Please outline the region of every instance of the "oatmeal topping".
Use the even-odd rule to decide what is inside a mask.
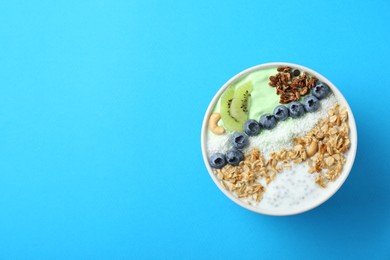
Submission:
[[[232,192],[239,198],[245,198],[247,203],[251,204],[254,200],[257,204],[262,198],[265,188],[260,182],[262,179],[267,185],[278,176],[276,174],[283,174],[283,169],[291,169],[291,161],[295,164],[306,162],[310,168],[308,174],[317,173],[315,181],[320,187],[325,188],[329,182],[335,181],[340,175],[346,160],[345,154],[349,149],[350,145],[348,119],[348,113],[345,107],[341,107],[338,103],[328,110],[328,115],[320,120],[315,127],[310,130],[306,135],[293,139],[295,146],[291,149],[282,149],[277,152],[271,153],[269,161],[265,160],[258,149],[254,148],[249,152],[245,154],[244,160],[240,162],[238,166],[227,165],[220,169],[215,169],[214,172],[224,188]]]

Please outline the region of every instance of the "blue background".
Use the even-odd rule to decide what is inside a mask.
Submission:
[[[107,0],[85,1],[16,1],[0,1],[0,259],[314,259],[390,259],[389,126],[390,56],[390,1],[362,1],[289,1],[275,0],[231,2],[227,1],[121,1]],[[319,208],[303,214],[289,217],[272,217],[255,214],[239,207],[224,196],[213,183],[203,163],[200,146],[200,133],[203,116],[211,99],[224,82],[240,71],[254,65],[273,61],[286,61],[302,64],[320,72],[338,86],[351,105],[357,121],[359,142],[355,165],[345,184],[337,194]]]

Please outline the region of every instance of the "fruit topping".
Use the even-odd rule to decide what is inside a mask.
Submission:
[[[273,112],[274,115],[277,120],[282,121],[288,118],[289,114],[289,111],[287,107],[282,105],[280,105],[276,107]]]
[[[297,69],[292,69],[292,72],[291,73],[293,77],[296,77],[300,75],[300,71]]]
[[[248,118],[248,113],[250,102],[250,98],[253,87],[252,82],[248,81],[238,87],[234,93],[234,95],[230,108],[230,114],[236,119],[243,124]]]
[[[273,129],[276,125],[277,121],[274,115],[269,114],[265,114],[261,116],[259,122],[262,127],[269,130],[269,129]]]
[[[256,120],[250,119],[251,120],[247,120],[244,125],[244,129],[245,133],[249,136],[255,136],[259,134],[260,132],[260,126],[258,122]]]
[[[248,143],[248,136],[246,134],[238,132],[237,132],[233,134],[232,137],[231,141],[233,146],[238,149],[244,148]]]
[[[305,111],[304,112],[304,107],[300,102],[294,101],[289,104],[289,113],[292,118],[297,118],[303,115]]]
[[[238,132],[242,131],[242,123],[231,115],[231,110],[230,112],[231,105],[234,95],[234,88],[230,86],[224,92],[221,97],[220,110],[221,117],[224,125],[225,129],[232,131],[238,131]]]
[[[319,101],[315,96],[307,96],[304,100],[304,107],[307,112],[313,112],[317,111],[320,106],[320,102]]]
[[[326,83],[318,81],[312,90],[312,95],[313,95],[319,99],[322,99],[328,95],[330,91],[330,89],[328,85]]]
[[[220,153],[216,153],[212,155],[211,156],[209,162],[211,167],[214,168],[219,169],[226,165],[226,158],[224,154]]]
[[[234,149],[232,149],[227,152],[226,157],[227,163],[231,165],[238,166],[240,162],[244,159],[244,155],[240,150]]]

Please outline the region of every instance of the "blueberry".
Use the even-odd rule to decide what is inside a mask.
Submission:
[[[301,72],[297,69],[293,69],[292,74],[295,78],[296,77],[299,76]]]
[[[240,149],[246,146],[248,142],[248,136],[246,134],[238,132],[234,133],[232,136],[231,142],[232,140],[232,144],[235,148]]]
[[[300,102],[294,101],[289,104],[289,113],[292,118],[297,118],[303,115],[305,111],[304,112],[304,107]]]
[[[304,106],[306,111],[308,112],[312,112],[317,111],[320,105],[320,103],[318,99],[314,96],[307,96],[304,100]]]
[[[214,153],[210,158],[209,162],[211,167],[214,168],[219,169],[226,165],[226,158],[224,154],[220,153]]]
[[[317,81],[316,85],[314,87],[311,92],[312,96],[313,95],[319,99],[321,99],[325,97],[329,94],[330,90],[329,86],[323,82]]]
[[[244,155],[240,150],[234,149],[230,149],[226,154],[226,159],[228,164],[236,166],[244,159]]]
[[[276,125],[277,121],[274,115],[269,114],[265,114],[261,116],[259,121],[260,125],[261,126],[266,129],[273,129]]]
[[[247,120],[244,124],[244,129],[245,133],[249,136],[255,136],[259,134],[260,130],[260,126],[258,122],[256,120],[250,119],[251,120]]]
[[[289,115],[289,113],[288,108],[282,105],[280,105],[276,107],[273,112],[274,115],[277,120],[282,121],[286,119]]]

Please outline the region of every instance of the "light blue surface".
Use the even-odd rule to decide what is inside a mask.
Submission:
[[[53,1],[15,1],[0,1],[0,259],[390,259],[389,125],[390,57],[390,1],[291,1],[271,0],[236,3],[224,1]],[[206,108],[214,95],[224,82],[240,71],[254,65],[271,61],[288,61],[310,67],[327,77],[340,89],[353,109],[358,127],[359,143],[355,166],[341,190],[325,204],[310,212],[292,217],[272,217],[255,214],[241,208],[226,198],[213,183],[203,163],[200,147],[200,128]]]

